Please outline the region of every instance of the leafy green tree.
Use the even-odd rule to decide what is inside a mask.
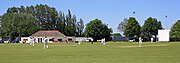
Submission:
[[[102,23],[101,20],[97,19],[91,21],[86,25],[85,32],[84,33],[86,37],[92,37],[94,41],[97,41],[99,39],[110,37],[111,33],[112,33],[112,29],[108,28],[108,26]],[[93,42],[92,43],[93,45]]]
[[[0,25],[1,25],[0,29],[1,31],[0,35],[3,37],[4,36],[17,37],[24,36],[28,36],[37,31],[38,29],[37,22],[36,24],[37,20],[35,18],[28,14],[24,13],[6,13],[8,14],[4,14],[1,19],[1,23]]]
[[[58,17],[56,21],[55,28],[55,29],[63,33],[64,33],[64,31],[65,21],[64,23],[65,19],[63,12],[60,11]]]
[[[39,26],[42,28],[40,29],[49,30],[55,29],[55,23],[57,22],[55,22],[58,17],[58,14],[55,8],[47,6],[48,5],[44,5],[40,4],[41,5],[37,5],[35,6],[36,10],[36,14],[35,15],[37,16],[35,16],[38,20],[39,22]]]
[[[77,33],[78,35],[76,36],[83,36],[82,33],[83,33],[84,25],[83,21],[80,17],[80,21],[78,22],[77,23]]]
[[[117,29],[121,32],[125,32],[125,31],[127,24],[127,20],[129,19],[126,18],[119,24]]]
[[[1,20],[2,16],[0,16],[0,23],[1,25]],[[1,26],[0,25],[0,27],[1,27]]]
[[[22,5],[19,9],[20,13],[25,13],[25,7],[23,6]]]
[[[180,20],[179,20],[174,24],[173,25],[170,32],[170,36],[174,38],[180,38]]]
[[[140,28],[141,28],[137,20],[133,17],[129,17],[129,19],[127,21],[126,29],[125,30],[124,35],[131,38],[136,36],[137,37],[141,36],[140,35]]]
[[[163,28],[160,21],[156,21],[158,20],[155,18],[150,17],[146,20],[145,21],[145,22],[141,29],[142,35],[144,37],[148,37],[149,39],[153,36],[155,36],[155,39],[158,33],[158,29],[162,29]]]
[[[76,29],[77,25],[76,27],[77,23],[76,20],[77,22],[77,20],[75,15],[72,15],[70,10],[68,10],[68,14],[66,16],[65,24],[64,29],[65,33],[64,34],[69,36],[73,36],[76,35]]]
[[[7,13],[18,13],[18,8],[14,7],[10,8],[8,8]]]
[[[29,6],[23,7],[25,6],[17,7],[8,8],[7,13],[26,13],[32,16],[37,20],[38,26],[40,29],[41,30],[58,30],[64,34],[70,36],[74,36],[76,33],[77,25],[77,21],[76,16],[72,14],[70,10],[68,8],[68,14],[66,15],[64,15],[64,13],[60,11],[58,14],[57,10],[53,7],[49,7],[51,6],[40,4],[35,5],[37,6]]]
[[[37,19],[38,23],[38,25],[41,29],[46,30],[50,30],[55,29],[55,26],[56,20],[58,17],[58,13],[56,9],[52,7],[48,7],[50,6],[39,4],[41,5],[31,6],[33,5],[29,6],[25,6],[27,7],[21,6],[20,8],[16,7],[9,8],[7,11],[7,13],[25,13],[30,14],[35,18]]]

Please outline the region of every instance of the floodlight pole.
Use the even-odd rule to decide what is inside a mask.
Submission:
[[[137,12],[133,11],[133,16],[135,19],[135,13]]]
[[[167,15],[165,15],[166,20],[165,24],[166,23],[165,29],[168,29],[167,23],[168,19],[167,21]]]

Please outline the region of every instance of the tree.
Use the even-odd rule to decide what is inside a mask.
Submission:
[[[121,32],[125,32],[125,31],[127,24],[127,20],[129,19],[126,18],[119,24],[117,29]]]
[[[21,13],[25,13],[25,7],[23,6],[22,5],[19,9],[20,14]]]
[[[65,26],[65,30],[64,28],[65,33],[64,34],[69,36],[73,36],[76,35],[76,20],[77,22],[76,17],[75,15],[72,16],[71,12],[68,8],[68,14],[66,15]]]
[[[140,33],[140,28],[141,28],[138,22],[134,17],[130,17],[127,21],[126,29],[125,30],[124,35],[131,38],[136,36],[139,37]]]
[[[8,8],[7,13],[18,13],[18,8],[14,7],[10,8]]]
[[[106,38],[110,37],[112,30],[113,29],[108,28],[108,26],[102,23],[101,20],[97,19],[91,21],[86,25],[85,32],[84,33],[86,37],[92,37],[94,41],[97,41],[99,39]],[[92,43],[93,45],[93,42]]]
[[[179,20],[174,24],[173,25],[170,32],[170,36],[173,38],[180,38],[180,20]]]
[[[59,14],[56,9],[53,7],[49,7],[51,6],[40,4],[35,5],[37,6],[29,6],[23,7],[25,6],[18,7],[14,7],[8,8],[7,13],[26,13],[30,15],[36,19],[37,21],[38,26],[40,29],[41,30],[58,30],[64,34],[70,36],[75,36],[73,35],[77,34],[77,21],[76,16],[72,14],[70,10],[68,8],[68,12],[66,16],[63,12],[60,11]]]
[[[162,26],[160,21],[156,21],[158,20],[155,18],[150,17],[146,20],[145,21],[145,22],[141,29],[142,35],[144,37],[148,37],[149,40],[152,36],[155,36],[156,39],[158,33],[158,29],[162,29]]]
[[[55,22],[58,16],[58,13],[55,8],[47,6],[48,5],[44,5],[40,4],[41,5],[37,5],[35,6],[36,10],[36,15],[35,13],[36,16],[35,17],[37,18],[39,22],[39,27],[40,25],[41,29],[46,30],[51,30],[55,29],[55,25],[53,25],[57,22]]]
[[[2,19],[1,21],[2,16],[0,16],[0,25],[1,23]],[[1,24],[0,26],[1,28]]]
[[[3,16],[0,16],[0,23],[1,21],[1,17]]]
[[[65,19],[64,21],[64,16],[63,12],[60,11],[58,17],[56,21],[55,28],[57,30],[63,33],[64,33],[64,29],[65,23],[64,24]]]
[[[80,17],[80,21],[78,22],[77,23],[77,32],[78,36],[83,36],[82,33],[84,28],[84,24],[82,19]]]
[[[38,22],[38,27],[39,25],[40,29],[46,30],[50,30],[55,29],[55,25],[57,17],[58,17],[58,13],[56,9],[54,7],[50,7],[46,5],[40,4],[41,5],[31,6],[33,5],[29,6],[25,6],[27,7],[22,6],[19,8],[20,7],[16,7],[8,8],[7,13],[25,13],[30,14],[35,18],[36,18]]]
[[[37,22],[35,18],[28,14],[24,13],[6,13],[8,14],[4,14],[1,19],[1,23],[0,25],[1,25],[0,29],[1,31],[0,35],[3,37],[6,36],[15,37],[28,36],[30,35],[38,30]]]

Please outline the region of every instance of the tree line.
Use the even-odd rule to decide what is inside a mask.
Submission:
[[[93,20],[89,22],[86,26],[85,30],[84,32],[84,27],[85,27],[82,19],[80,18],[79,22],[78,20],[77,22],[76,16],[72,14],[70,10],[67,11],[69,12],[65,15],[62,11],[58,12],[57,11],[55,8],[40,4],[41,5],[31,6],[33,5],[25,7],[23,6],[18,7],[14,7],[8,8],[7,13],[6,13],[1,16],[0,17],[0,33],[1,37],[9,36],[10,37],[18,37],[29,36],[39,30],[57,30],[61,32],[67,36],[82,36],[91,37],[96,41],[103,38],[107,38],[110,37],[111,33],[112,33],[112,29],[110,28],[100,20],[98,19]]]
[[[34,6],[25,6],[27,7],[22,6],[18,7],[14,7],[8,8],[6,13],[1,16],[0,17],[0,36],[2,37],[6,36],[15,37],[29,36],[39,30],[57,30],[61,32],[67,36],[82,36],[91,37],[96,41],[99,39],[111,37],[112,29],[110,28],[100,20],[99,19],[95,19],[87,23],[85,30],[84,31],[84,27],[85,27],[82,19],[77,20],[76,15],[73,15],[69,9],[68,8],[68,13],[66,14],[61,11],[58,12],[54,7],[51,7],[47,5],[39,4],[38,6],[38,4]],[[158,29],[163,29],[162,24],[161,26],[161,21],[159,21],[155,18],[150,17],[146,19],[144,25],[142,26],[141,27],[135,17],[130,17],[127,19],[123,19],[125,20],[121,22],[118,27],[119,31],[124,32],[124,35],[131,38],[136,37],[144,37],[149,38],[153,36],[157,37],[158,31]],[[171,37],[176,37],[180,38],[180,20],[179,20],[172,26],[171,30],[170,35],[171,33]]]
[[[38,6],[38,4],[34,6],[29,6],[23,7],[25,6],[16,7],[12,7],[7,9],[7,13],[3,14],[0,18],[1,23],[0,24],[1,25],[0,30],[1,30],[0,33],[1,36],[11,36],[15,37],[20,36],[28,36],[35,32],[39,30],[57,30],[68,36],[75,36],[73,35],[79,36],[83,36],[83,35],[82,31],[83,33],[84,25],[83,21],[80,17],[80,20],[78,21],[75,14],[74,16],[68,8],[68,13],[66,14],[61,11],[58,12],[54,7],[51,7],[47,5],[39,4]]]
[[[120,32],[124,32],[122,33],[127,37],[133,38],[137,37],[136,40],[138,37],[142,37],[148,40],[150,40],[151,37],[155,37],[156,40],[158,33],[159,28],[160,29],[164,29],[161,24],[161,21],[159,21],[155,18],[150,17],[146,19],[144,25],[142,26],[140,26],[137,20],[133,17],[129,17],[128,19],[126,18],[120,23],[119,24],[117,28]],[[175,38],[180,38],[180,20],[179,20],[174,24],[173,25],[170,32],[170,37]]]

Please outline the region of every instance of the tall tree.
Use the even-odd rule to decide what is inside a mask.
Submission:
[[[131,38],[136,36],[139,37],[140,35],[140,28],[141,28],[137,20],[133,17],[129,17],[129,20],[128,18],[126,28],[124,34],[124,35]]]
[[[145,22],[141,29],[142,35],[142,36],[147,37],[150,39],[152,36],[155,36],[155,39],[158,33],[158,29],[162,29],[162,26],[160,21],[156,21],[158,20],[155,18],[150,17],[146,20],[145,21]]]
[[[72,14],[70,10],[68,8],[68,12],[66,16],[63,12],[60,11],[59,14],[56,9],[53,7],[49,7],[51,6],[40,4],[35,5],[37,6],[29,6],[23,7],[25,6],[18,7],[14,7],[8,8],[7,13],[26,13],[32,16],[39,22],[37,22],[38,24],[38,28],[39,26],[40,30],[58,30],[65,34],[66,35],[70,36],[74,36],[76,33],[77,26],[75,25],[77,25],[77,21],[76,16]]]
[[[127,20],[129,19],[125,18],[124,19],[124,20],[119,24],[117,29],[121,32],[125,32],[125,31],[127,24]]]
[[[10,8],[8,8],[7,13],[18,13],[18,8],[14,7]]]
[[[56,23],[55,29],[59,30],[60,32],[65,33],[63,32],[64,30],[64,25],[65,27],[64,22],[63,18],[64,20],[63,13],[60,11],[57,19],[55,25]]]
[[[65,30],[64,28],[65,34],[65,35],[72,36],[76,35],[76,23],[77,19],[76,21],[76,16],[71,14],[71,12],[68,8],[68,14],[66,15],[65,26]]]
[[[80,21],[78,22],[77,23],[77,32],[78,36],[83,36],[82,33],[84,28],[84,24],[82,19],[80,17]]]
[[[0,26],[1,24],[0,30],[1,28],[1,34],[0,32],[1,36],[8,36],[12,37],[23,36],[28,36],[37,31],[38,29],[37,25],[36,21],[37,22],[35,18],[28,14],[24,13],[7,13],[9,14],[4,14],[2,17],[1,22]]]
[[[25,7],[23,6],[22,5],[19,9],[20,14],[21,13],[25,13]]]
[[[1,21],[2,16],[0,16],[0,25],[1,23],[2,19]],[[1,24],[0,26],[1,28]]]
[[[49,30],[51,30],[55,28],[54,26],[56,26],[54,24],[56,20],[54,20],[58,18],[57,17],[58,15],[56,10],[55,9],[55,8],[47,6],[48,5],[44,5],[40,4],[39,6],[37,5],[38,10],[37,11],[38,13],[37,14],[38,16],[37,17],[40,22],[39,23],[42,29]],[[38,9],[38,7],[39,7],[39,8]]]
[[[75,15],[73,15],[72,20],[72,26],[71,24],[73,34],[76,34],[77,20]]]
[[[179,20],[174,24],[173,25],[170,32],[170,36],[173,38],[180,38],[180,20]]]
[[[102,23],[101,20],[97,19],[91,21],[86,25],[85,32],[84,33],[86,37],[92,37],[94,41],[97,41],[99,39],[110,37],[112,30],[113,29],[108,28],[108,26]],[[92,43],[93,45],[93,42]]]

